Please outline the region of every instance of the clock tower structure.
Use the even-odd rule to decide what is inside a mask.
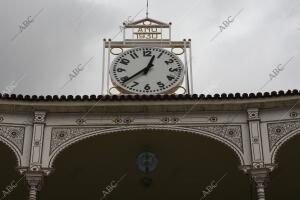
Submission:
[[[114,94],[118,95],[135,94],[153,95],[160,94],[193,94],[192,63],[192,58],[191,39],[185,39],[181,41],[176,41],[172,40],[172,31],[171,29],[172,23],[167,23],[157,20],[148,17],[148,10],[146,17],[136,21],[130,21],[124,22],[120,29],[123,37],[122,41],[114,41],[111,39],[104,39],[103,46],[103,58],[101,94]]]

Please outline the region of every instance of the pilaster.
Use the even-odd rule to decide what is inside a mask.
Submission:
[[[264,166],[263,146],[262,141],[261,130],[260,123],[259,110],[255,108],[253,108],[247,110],[248,114],[248,120],[250,144],[251,150],[252,164],[254,168],[263,168]]]
[[[46,112],[45,112],[38,111],[34,112],[33,126],[33,130],[31,146],[30,166],[30,170],[35,171],[36,171],[40,170],[42,161],[43,141],[44,135],[44,131],[46,120]]]

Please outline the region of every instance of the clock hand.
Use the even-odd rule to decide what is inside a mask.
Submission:
[[[138,75],[143,72],[144,72],[145,68],[143,68],[143,69],[139,71],[125,80],[122,82],[124,83],[130,80]]]
[[[144,72],[144,74],[147,74],[150,68],[154,66],[153,64],[152,64],[155,57],[154,55],[153,55],[150,61],[146,67],[136,73],[125,80],[124,79],[123,83],[127,82],[141,73]]]
[[[153,64],[154,58],[155,60],[155,55],[153,55],[150,61],[144,71],[144,75],[146,75],[150,69],[150,68],[154,66]]]

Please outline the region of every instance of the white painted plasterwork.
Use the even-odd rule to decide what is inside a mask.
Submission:
[[[292,138],[300,133],[300,128],[299,107],[290,111],[289,107],[277,109],[268,109],[266,110],[253,107],[245,110],[224,111],[220,110],[212,111],[200,111],[188,113],[184,112],[158,112],[158,110],[152,113],[148,111],[143,113],[137,112],[126,113],[118,112],[92,113],[85,117],[82,117],[85,112],[49,112],[45,111],[19,112],[0,113],[0,140],[7,145],[15,154],[17,158],[20,171],[40,171],[49,174],[51,168],[55,168],[55,158],[67,148],[90,137],[98,136],[106,134],[122,134],[137,130],[158,130],[153,132],[153,134],[158,133],[162,130],[165,130],[172,134],[193,134],[208,137],[222,143],[230,148],[240,160],[240,164],[245,166],[246,171],[250,169],[265,168],[268,166],[274,167],[276,154],[282,145]],[[165,105],[161,108],[168,110]]]
[[[188,133],[200,135],[208,137],[216,140],[223,143],[228,146],[236,153],[239,158],[242,165],[245,164],[243,144],[242,135],[242,131],[241,126],[237,125],[212,125],[192,126],[188,126],[170,125],[166,126],[158,125],[150,125],[134,126],[129,126],[93,127],[95,128],[89,127],[53,127],[51,131],[51,136],[49,156],[49,167],[52,167],[52,164],[56,156],[62,151],[69,146],[86,138],[91,137],[98,135],[122,132],[129,132],[135,130],[163,130],[176,132],[183,133]]]

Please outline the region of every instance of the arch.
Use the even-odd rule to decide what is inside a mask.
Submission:
[[[231,149],[239,159],[241,165],[245,165],[245,161],[243,155],[243,154],[233,143],[226,139],[222,137],[212,133],[201,130],[190,128],[175,126],[124,126],[126,127],[108,128],[98,131],[94,131],[75,137],[64,143],[64,144],[53,151],[50,156],[49,165],[48,163],[49,168],[53,168],[53,164],[58,155],[73,144],[74,144],[88,138],[100,135],[109,134],[116,134],[122,132],[131,132],[137,130],[148,130],[167,131],[193,134],[210,138],[211,139],[215,140],[223,144]]]
[[[298,135],[300,135],[300,128],[298,129],[297,129],[289,133],[280,139],[274,146],[275,146],[271,152],[271,163],[274,164],[275,164],[277,157],[277,155],[282,146],[285,144],[294,137]]]
[[[6,138],[2,136],[0,136],[0,142],[7,146],[14,154],[17,162],[18,167],[22,166],[21,165],[21,155],[19,151],[15,145]]]

